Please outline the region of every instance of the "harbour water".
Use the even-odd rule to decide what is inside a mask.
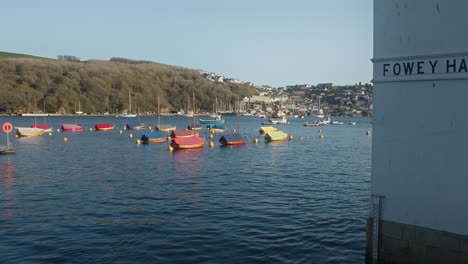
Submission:
[[[206,129],[201,132],[206,139],[215,143],[215,147],[171,152],[167,150],[168,143],[134,144],[143,131],[117,131],[136,119],[109,117],[79,117],[76,122],[88,128],[95,124],[109,122],[116,125],[116,130],[107,132],[86,131],[73,133],[55,132],[50,136],[31,138],[10,138],[16,149],[16,154],[0,156],[0,263],[358,263],[364,263],[366,221],[368,214],[371,154],[371,136],[366,136],[365,131],[371,129],[370,118],[333,118],[346,124],[342,126],[305,127],[301,124],[313,118],[290,119],[291,124],[282,126],[283,130],[294,137],[292,141],[265,143],[258,132],[263,119],[252,117],[240,117],[240,133],[247,137],[247,145],[238,147],[221,147],[218,142],[219,134],[210,140]],[[16,126],[26,126],[34,123],[34,117],[0,117],[0,124],[7,121]],[[64,123],[75,123],[75,117],[49,117],[46,122],[55,129]],[[187,117],[163,117],[162,122],[177,125],[178,129],[185,128],[189,121]],[[226,117],[228,130],[238,129],[237,117]],[[157,117],[144,117],[140,120],[147,125],[155,126]],[[0,145],[5,143],[5,136],[2,132]],[[357,121],[355,126],[346,125],[350,121]],[[318,128],[322,130],[323,139],[319,138]],[[254,138],[260,139],[258,144],[252,144]]]

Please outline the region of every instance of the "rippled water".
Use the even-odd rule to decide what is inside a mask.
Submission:
[[[312,118],[290,120],[293,124],[282,126],[284,131],[295,137],[292,141],[265,143],[258,133],[261,122],[266,120],[252,117],[240,118],[240,133],[248,138],[247,145],[240,147],[221,147],[218,143],[219,136],[209,139],[207,131],[203,131],[202,135],[217,145],[213,148],[168,152],[166,143],[136,145],[135,140],[142,131],[102,132],[55,133],[51,136],[35,138],[10,138],[17,149],[16,155],[0,156],[0,263],[364,263],[365,221],[367,216],[370,178],[371,138],[364,133],[372,127],[368,118],[352,118],[358,125],[321,127],[324,138],[319,140],[317,127],[303,127],[302,123]],[[121,128],[127,123],[136,120],[111,117],[78,117],[77,122],[89,128],[95,123],[111,122]],[[0,123],[7,121],[18,127],[34,123],[34,117],[0,117]],[[56,129],[63,123],[75,123],[75,117],[50,117],[46,122]],[[162,122],[176,124],[180,129],[188,124],[188,118],[165,117]],[[227,117],[228,129],[237,128],[237,117]],[[145,117],[141,120],[152,127],[156,122],[156,117]],[[252,143],[253,138],[260,138],[258,145]],[[2,133],[0,143],[5,145],[5,137]],[[127,138],[129,133],[136,135],[133,139]],[[348,122],[350,118],[336,119]]]

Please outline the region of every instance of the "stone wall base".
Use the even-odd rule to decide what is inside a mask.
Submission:
[[[380,220],[379,227],[380,231],[379,238],[379,255],[378,264],[385,264],[420,263],[428,264],[437,263],[464,264],[468,263],[468,236],[416,226],[409,225],[388,221]],[[372,230],[373,218],[369,218],[367,222],[366,264],[372,264]]]

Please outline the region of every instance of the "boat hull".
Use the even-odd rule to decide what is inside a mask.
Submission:
[[[35,128],[19,128],[18,126],[16,134],[20,137],[32,137],[41,136],[44,134],[44,130],[43,129]]]
[[[285,133],[281,131],[278,131],[274,132],[269,132],[265,134],[265,140],[270,141],[282,141],[286,140],[288,135]]]
[[[63,124],[61,127],[62,131],[65,132],[79,132],[83,131],[84,127],[79,126],[74,124]]]
[[[204,147],[205,141],[205,139],[200,137],[192,137],[188,138],[176,138],[172,140],[171,146],[175,149],[191,149]]]
[[[224,119],[218,120],[204,120],[200,119],[199,122],[200,120],[200,124],[224,124],[225,122],[225,120]]]
[[[114,130],[115,126],[107,123],[103,123],[105,124],[95,124],[95,127],[96,131],[109,131]]]

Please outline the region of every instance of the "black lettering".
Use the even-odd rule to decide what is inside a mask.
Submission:
[[[465,72],[467,72],[467,66],[465,60],[466,59],[462,59],[458,72],[462,72],[462,70]]]
[[[456,70],[456,59],[453,59],[453,64],[450,64],[450,60],[447,60],[446,71],[448,73],[452,71],[453,72],[457,71]],[[451,69],[453,70],[450,70]]]
[[[414,66],[414,62],[405,62],[407,63],[403,63],[403,64],[405,75],[412,75],[413,67]]]
[[[431,61],[428,62],[430,63],[432,70],[432,74],[436,73],[435,72],[435,68],[438,62],[438,60],[433,61],[435,62]]]
[[[425,62],[424,61],[421,61],[417,62],[418,69],[417,73],[418,75],[420,74],[424,74],[424,70],[423,72],[422,68]]]
[[[388,71],[387,67],[391,65],[389,64],[383,64],[383,76],[386,76],[386,72],[388,72]]]
[[[399,75],[401,72],[401,65],[399,63],[395,63],[393,67],[393,74],[395,75]]]

